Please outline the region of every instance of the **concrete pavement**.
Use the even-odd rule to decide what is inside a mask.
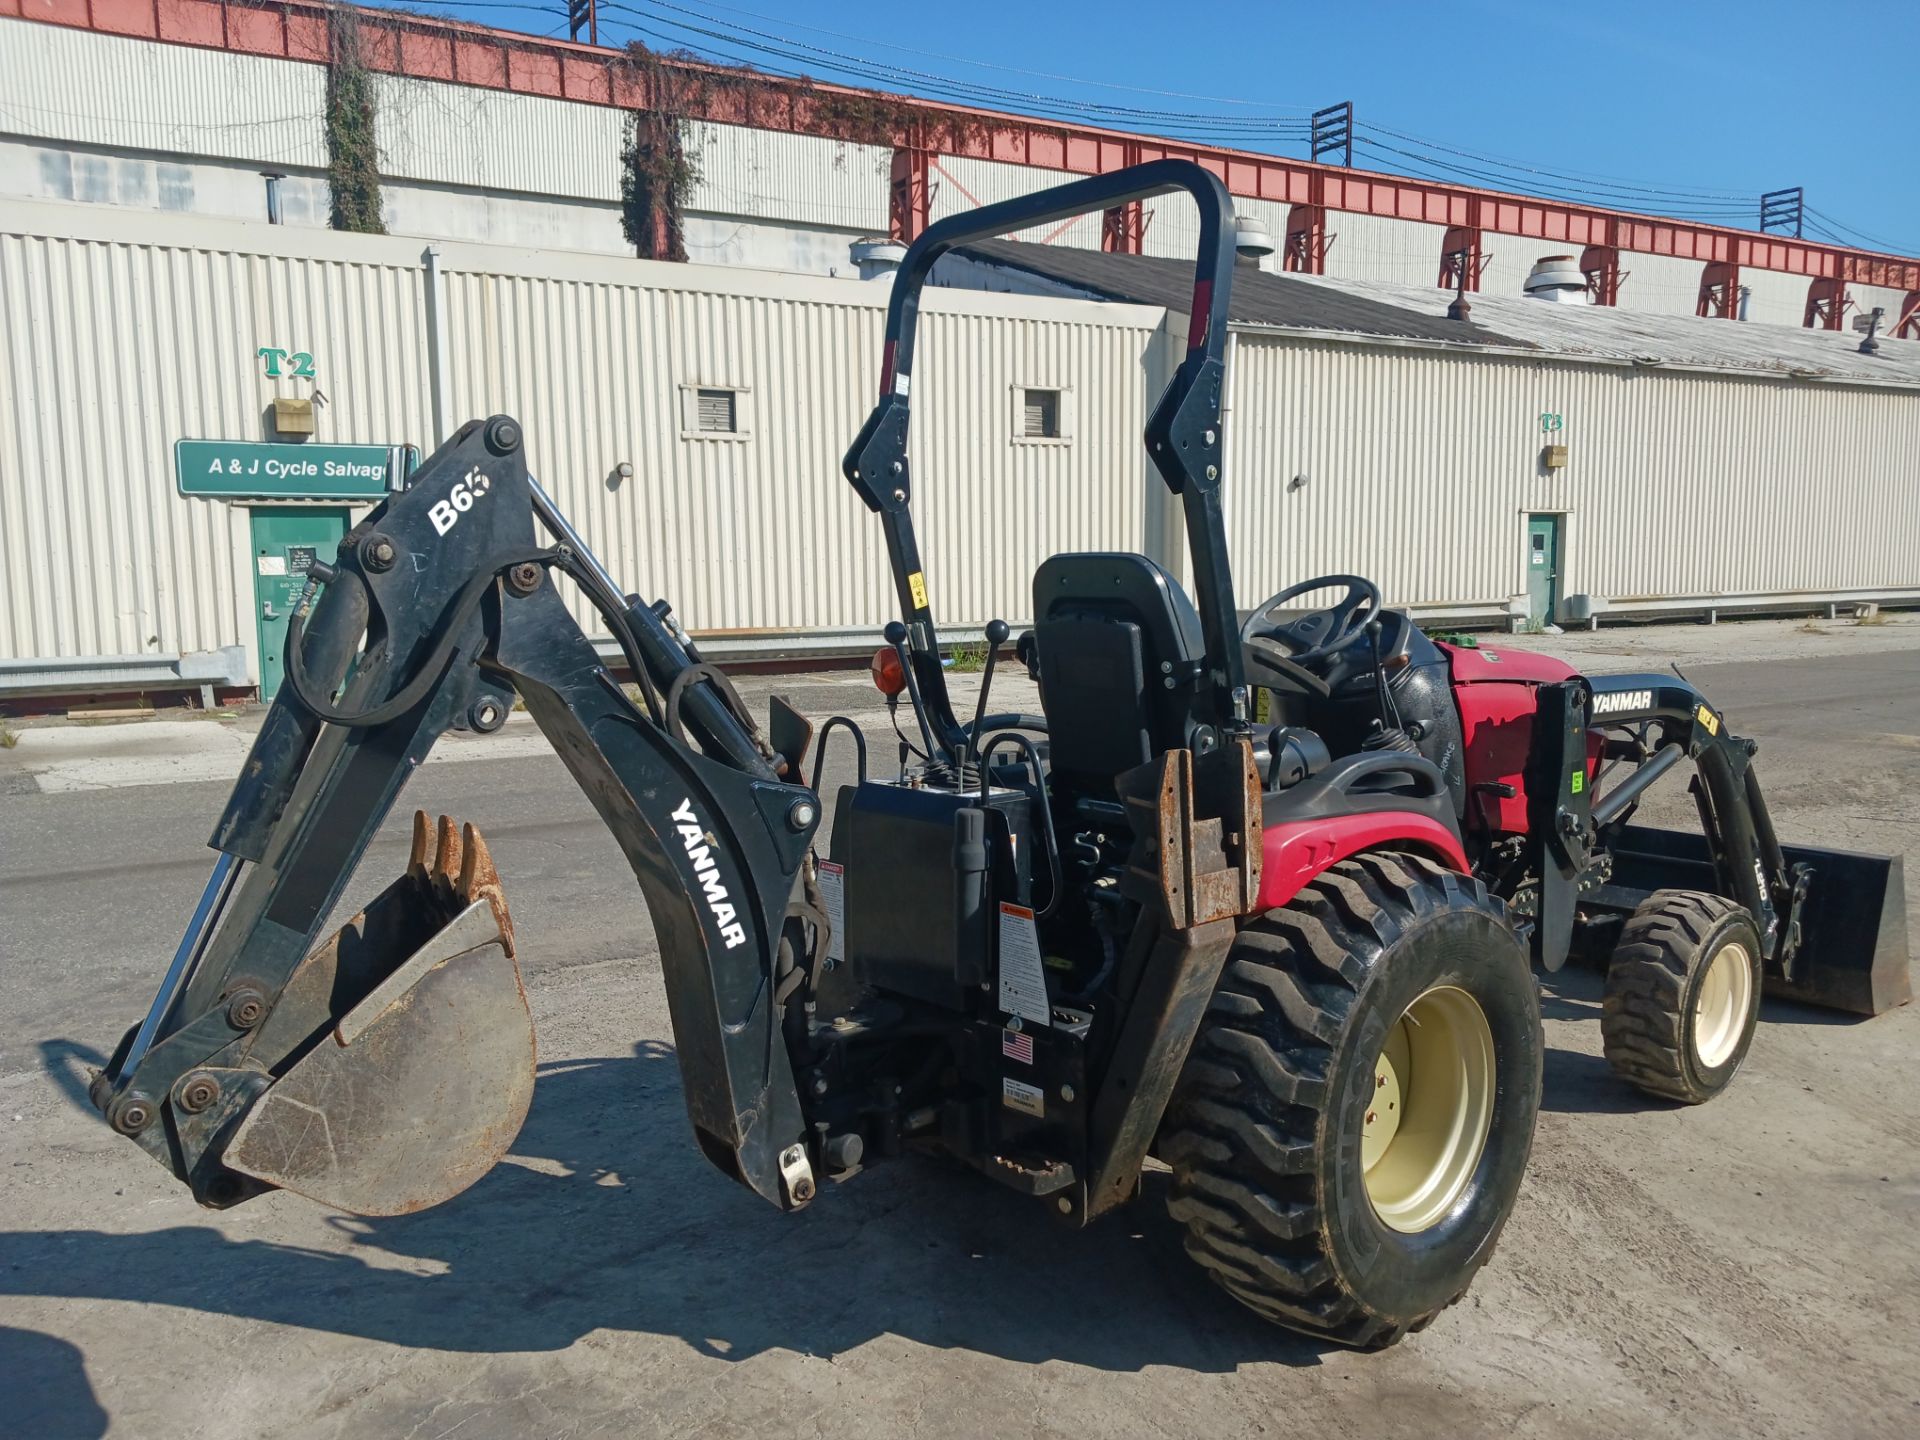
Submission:
[[[1248,1318],[1194,1273],[1161,1209],[1164,1178],[1151,1175],[1142,1204],[1081,1234],[1061,1231],[1023,1199],[949,1167],[910,1160],[877,1168],[786,1218],[712,1172],[689,1140],[650,924],[619,851],[544,745],[508,752],[508,735],[449,743],[411,784],[405,801],[475,819],[488,832],[515,910],[541,1042],[542,1080],[510,1160],[449,1206],[404,1220],[354,1220],[278,1193],[222,1214],[199,1211],[162,1170],[98,1122],[80,1094],[84,1074],[145,1004],[206,870],[205,838],[231,775],[43,786],[65,758],[10,773],[31,783],[0,798],[0,1331],[0,1435],[55,1436],[693,1436],[1261,1436],[1909,1436],[1920,1428],[1920,1099],[1920,1008],[1866,1022],[1770,1003],[1747,1067],[1728,1094],[1698,1110],[1658,1106],[1616,1083],[1599,1057],[1597,976],[1565,971],[1547,987],[1547,1094],[1528,1180],[1499,1250],[1465,1302],[1397,1349],[1374,1357],[1321,1348]],[[1838,638],[1823,657],[1681,665],[1762,748],[1759,762],[1783,836],[1812,843],[1920,853],[1920,647],[1883,645]],[[815,715],[873,707],[862,676],[778,682]],[[405,859],[399,819],[384,828],[346,903],[377,890]],[[1642,813],[1653,823],[1685,823],[1684,784],[1667,781]],[[1655,657],[1628,653],[1608,668],[1655,668]]]

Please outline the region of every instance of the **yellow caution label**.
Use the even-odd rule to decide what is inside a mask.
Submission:
[[[1259,686],[1254,689],[1254,718],[1257,723],[1270,723],[1272,716],[1271,693],[1265,686]]]
[[[1697,708],[1697,718],[1702,727],[1710,734],[1717,736],[1719,731],[1720,725],[1719,719],[1704,703]]]
[[[924,609],[928,604],[928,594],[923,572],[915,571],[908,576],[908,584],[911,598],[915,608]]]

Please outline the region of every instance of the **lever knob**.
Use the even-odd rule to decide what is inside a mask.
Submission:
[[[887,623],[883,631],[883,637],[889,645],[897,646],[905,642],[908,633],[906,626],[900,621],[894,620]]]
[[[985,631],[985,637],[990,646],[997,648],[1005,644],[1011,632],[1010,627],[1003,619],[993,619],[986,624]]]

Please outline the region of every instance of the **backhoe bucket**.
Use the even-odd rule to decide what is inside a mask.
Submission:
[[[475,1182],[508,1151],[529,1109],[535,1073],[535,1036],[515,956],[511,920],[484,842],[474,828],[418,813],[408,873],[301,963],[262,1030],[256,1056],[289,1044],[291,1063],[238,1122],[222,1158],[229,1169],[348,1212],[369,1215],[407,1214],[447,1200]]]
[[[1806,864],[1812,872],[1800,917],[1801,941],[1785,976],[1768,967],[1766,994],[1864,1015],[1875,1015],[1912,1000],[1902,858],[1783,844],[1782,850],[1789,867]],[[1705,838],[1698,834],[1627,825],[1613,847],[1613,885],[1643,890],[1673,887],[1719,892],[1721,888]]]

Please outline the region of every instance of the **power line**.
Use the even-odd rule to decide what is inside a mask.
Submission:
[[[1650,210],[1675,218],[1703,219],[1715,223],[1729,223],[1732,219],[1752,217],[1757,213],[1757,201],[1743,205],[1715,202],[1665,203],[1650,206],[1647,197],[1625,195],[1590,186],[1551,185],[1529,187],[1544,198],[1566,199],[1578,203]],[[1512,177],[1458,164],[1357,135],[1356,143],[1371,150],[1396,155],[1426,177],[1457,184],[1463,179],[1505,189],[1515,188]]]
[[[713,4],[710,8],[743,15],[769,23],[786,24],[813,33],[917,56],[926,59],[942,60],[983,69],[1118,91],[1236,106],[1263,106],[1270,103],[1172,90],[1166,90],[1029,69],[916,48],[878,39],[853,35],[789,19],[782,19],[731,5]],[[1305,117],[1313,106],[1284,104],[1277,107]]]
[[[1000,103],[1041,104],[1055,109],[1122,117],[1216,126],[1225,131],[1244,131],[1250,134],[1282,131],[1306,134],[1306,122],[1284,116],[1251,117],[1219,116],[1198,112],[1165,110],[1082,101],[966,81],[834,51],[745,27],[733,27],[720,20],[722,31],[701,27],[616,2],[602,6],[696,35],[754,49],[792,61],[811,63],[806,57],[815,57],[832,69],[890,83],[916,83],[941,86],[952,92],[988,98]],[[698,18],[708,18],[671,2],[653,6]]]
[[[1556,171],[1488,152],[1474,151],[1423,138],[1370,121],[1361,120],[1356,123],[1363,128],[1407,142],[1426,150],[1440,152],[1493,165],[1497,168],[1581,183],[1595,183],[1638,193],[1707,200],[1736,200],[1752,204],[1753,192],[1721,190],[1700,190],[1645,186],[1621,177],[1590,173]]]
[[[1806,214],[1817,218],[1827,226],[1855,237],[1854,241],[1841,240],[1835,237],[1835,243],[1850,246],[1858,243],[1904,255],[1913,254],[1916,248],[1888,240],[1845,224],[1811,206],[1806,206]]]
[[[1250,148],[1306,141],[1311,131],[1303,109],[1242,99],[1149,88],[1000,64],[850,34],[722,3],[696,9],[667,0],[643,0],[648,9],[604,0],[600,6],[649,23],[606,20],[669,47],[687,49],[715,63],[751,68],[774,77],[806,82],[816,68],[862,88],[890,89],[927,100],[992,109],[1013,109],[1044,120],[1132,127],[1177,140]],[[1355,142],[1385,160],[1382,168],[1448,184],[1472,183],[1580,204],[1593,204],[1715,224],[1753,228],[1758,198],[1736,190],[1652,185],[1616,176],[1560,169],[1426,138],[1371,121],[1356,121]],[[930,60],[1075,85],[1280,113],[1250,115],[1115,104],[987,84],[822,46],[712,15],[714,10]],[[1910,249],[1807,207],[1808,227],[1829,243],[1904,252]],[[459,8],[563,15],[556,6],[472,0]]]
[[[1148,111],[1011,91],[860,62],[855,56],[844,60],[825,54],[812,58],[739,36],[690,25],[614,3],[602,5],[603,13],[615,10],[704,39],[695,49],[728,62],[751,64],[784,78],[811,79],[807,72],[766,65],[762,57],[805,65],[869,86],[900,87],[920,96],[984,108],[1018,106],[1043,118],[1089,123],[1151,125],[1172,138],[1199,140],[1227,139],[1241,144],[1302,138],[1306,131],[1292,122],[1274,122],[1263,126],[1236,118]],[[666,35],[644,23],[611,20],[604,23],[617,24],[668,45],[686,45],[684,37]]]

